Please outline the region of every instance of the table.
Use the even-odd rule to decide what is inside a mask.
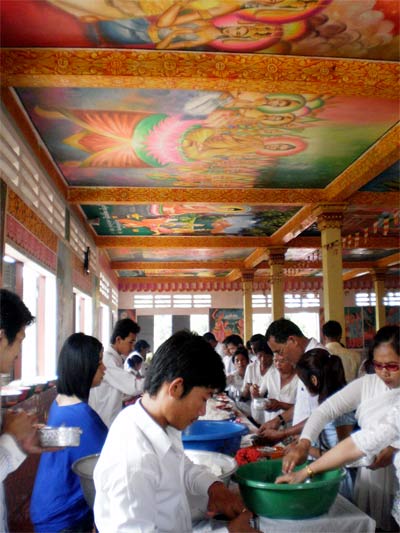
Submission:
[[[264,533],[297,533],[301,532],[310,533],[374,533],[376,526],[375,520],[370,517],[349,501],[340,495],[338,495],[329,512],[329,513],[311,519],[299,520],[272,519],[263,517],[259,517],[259,522],[258,527]]]

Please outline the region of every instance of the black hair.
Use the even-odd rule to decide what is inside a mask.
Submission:
[[[130,332],[136,334],[140,332],[140,326],[136,322],[129,318],[125,318],[117,321],[114,327],[110,340],[110,344],[115,344],[117,337],[121,337],[122,340],[129,336]]]
[[[226,384],[224,365],[221,358],[204,338],[195,333],[183,330],[174,334],[159,346],[154,355],[145,378],[144,391],[154,397],[164,383],[170,383],[177,378],[183,378],[183,396],[187,395],[193,387],[204,387],[224,391]]]
[[[322,326],[322,331],[323,335],[329,338],[341,340],[340,339],[342,336],[342,328],[340,323],[336,321],[332,320],[331,320],[327,322]]]
[[[390,344],[393,349],[400,358],[400,327],[396,325],[387,325],[379,329],[374,338],[371,347],[372,356],[374,351],[374,350],[382,344],[386,343]]]
[[[217,342],[215,335],[211,332],[205,332],[207,333],[203,334],[203,338],[208,342]]]
[[[144,349],[150,348],[150,345],[146,340],[142,339],[143,340],[138,340],[135,344],[135,350],[139,352],[139,353]]]
[[[260,353],[258,352],[263,352],[269,355],[273,356],[273,352],[271,348],[269,346],[264,336],[263,339],[257,342],[257,343],[254,349],[255,354]]]
[[[248,363],[250,362],[248,351],[244,346],[240,346],[235,352],[232,357],[233,364],[236,356],[241,354],[242,355],[245,357]]]
[[[140,363],[140,364],[143,363],[143,359],[139,356],[135,354],[135,355],[132,356],[128,358],[127,363],[130,368],[135,369],[136,366]]]
[[[83,401],[87,401],[92,383],[94,377],[98,368],[100,353],[103,347],[100,341],[94,337],[86,335],[82,333],[74,333],[66,339],[61,349],[57,367],[57,373],[58,377],[57,386],[57,393],[69,396],[76,396]]]
[[[23,327],[31,324],[36,319],[34,317],[18,295],[6,289],[0,289],[0,329],[4,330],[5,336],[9,344],[13,343],[18,333]]]
[[[264,335],[260,334],[253,334],[248,341],[250,348],[251,346],[255,354],[259,349],[260,344],[262,344],[266,343],[266,339]]]
[[[319,404],[346,385],[346,381],[342,362],[339,356],[329,354],[325,349],[316,348],[307,351],[303,354],[296,366],[297,373],[300,379],[312,394],[318,394],[318,400]],[[312,375],[316,377],[318,382],[315,386],[311,380]]]
[[[241,346],[243,346],[243,340],[239,335],[235,334],[232,334],[224,338],[223,343],[226,347],[228,343],[229,344],[232,344],[238,347]]]
[[[301,330],[296,324],[289,320],[284,318],[281,318],[272,322],[267,329],[265,334],[267,341],[273,336],[277,343],[286,343],[290,336],[305,337]]]

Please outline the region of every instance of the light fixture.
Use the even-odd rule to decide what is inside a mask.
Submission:
[[[88,275],[89,274],[90,274],[89,264],[90,256],[90,247],[87,247],[86,251],[84,253],[84,260],[83,265],[84,273]]]

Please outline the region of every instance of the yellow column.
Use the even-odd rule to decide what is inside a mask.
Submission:
[[[284,274],[283,270],[286,248],[269,248],[270,281],[271,283],[272,311],[272,321],[284,317],[285,310],[284,299]]]
[[[334,204],[336,205],[319,206],[313,211],[317,216],[318,228],[321,232],[322,265],[323,269],[323,286],[324,308],[325,321],[331,320],[335,320],[341,324],[343,331],[345,330],[344,296],[343,277],[342,244],[341,228],[343,218],[344,204]]]
[[[381,327],[385,325],[386,321],[385,307],[384,306],[383,299],[385,295],[385,278],[386,270],[383,268],[375,268],[371,270],[372,279],[373,279],[376,301],[375,313],[376,323],[376,330],[380,329]]]
[[[244,326],[244,342],[250,339],[253,333],[252,320],[252,299],[253,287],[254,271],[243,271],[242,274],[243,298],[243,304]]]

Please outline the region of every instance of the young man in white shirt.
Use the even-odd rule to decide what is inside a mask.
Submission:
[[[211,515],[222,513],[229,518],[228,529],[219,527],[219,531],[240,532],[256,532],[249,524],[251,513],[245,509],[240,496],[229,491],[225,485],[204,466],[194,465],[184,453],[180,432],[206,412],[206,402],[216,390],[224,390],[226,383],[223,364],[218,354],[201,336],[185,331],[176,333],[161,345],[154,356],[145,381],[145,391],[141,400],[126,408],[120,413],[111,427],[94,473],[96,492],[94,508],[96,525],[100,533],[116,533],[132,531],[143,533],[159,531],[165,533],[187,533],[192,531],[191,514],[187,495],[208,496],[208,510]]]
[[[128,318],[118,320],[115,326],[110,341],[110,346],[104,351],[103,358],[103,363],[106,368],[106,372],[102,382],[98,387],[90,389],[89,404],[99,415],[105,424],[109,427],[115,418],[122,409],[123,401],[142,393],[142,380],[138,380],[133,374],[129,373],[124,370],[124,363],[127,356],[132,352],[136,337],[140,330],[139,324]]]
[[[36,428],[34,424],[37,420],[36,416],[27,413],[22,411],[9,411],[4,418],[3,424],[0,416],[0,427],[2,431],[0,437],[0,531],[7,531],[7,516],[5,504],[3,482],[9,473],[17,469],[26,457],[26,453],[33,452],[40,452]],[[25,328],[35,320],[19,296],[5,289],[0,289],[0,373],[10,373],[15,359],[20,353],[22,341],[25,337]]]

